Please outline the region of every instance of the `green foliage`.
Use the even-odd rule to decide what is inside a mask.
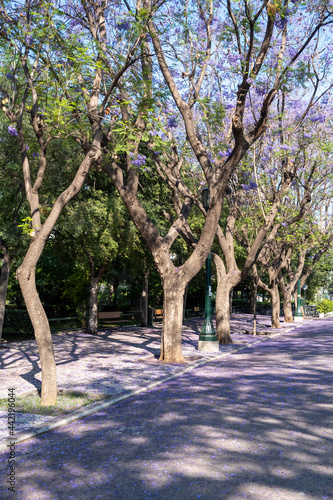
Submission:
[[[333,301],[327,299],[323,299],[316,303],[316,308],[319,313],[324,313],[333,312]]]
[[[30,217],[26,217],[21,220],[22,224],[18,225],[19,228],[22,228],[22,233],[26,235],[33,236],[35,231],[34,230],[31,225],[32,221],[32,218]]]
[[[16,309],[6,308],[4,323],[3,331],[6,333],[13,333],[15,334],[20,333],[25,337],[29,338],[33,332],[33,328],[28,314],[26,310],[20,310]]]

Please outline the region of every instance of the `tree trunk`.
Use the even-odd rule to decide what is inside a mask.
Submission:
[[[4,247],[4,256],[3,258],[0,279],[0,345],[1,343],[2,334],[5,312],[6,300],[7,294],[7,289],[9,278],[11,260],[10,262],[10,256],[7,250]]]
[[[100,276],[95,276],[93,272],[91,272],[90,283],[89,306],[88,326],[87,331],[91,334],[97,334],[98,326],[98,285],[100,280]]]
[[[186,318],[186,307],[188,292],[189,283],[188,283],[185,288],[183,304],[183,322]]]
[[[282,294],[283,306],[284,315],[284,319],[286,323],[293,323],[294,321],[291,304],[291,296],[290,287],[285,284],[282,272],[280,272],[278,278],[279,278],[280,290]]]
[[[291,293],[286,292],[286,293],[283,294],[283,303],[284,319],[286,323],[293,323],[294,321],[292,310],[291,301]]]
[[[280,298],[278,286],[275,282],[270,288],[271,302],[271,314],[272,328],[280,328],[280,323],[279,319],[280,315]]]
[[[41,405],[46,406],[55,405],[57,398],[57,388],[56,367],[51,333],[48,320],[36,288],[35,277],[36,265],[41,252],[35,250],[36,243],[34,240],[31,244],[21,266],[17,270],[16,275],[19,282],[22,293],[34,330],[41,362],[42,378]]]
[[[230,298],[232,289],[230,290],[226,283],[226,280],[220,279],[217,282],[216,301],[216,305],[215,309],[216,313],[216,333],[220,344],[229,344],[233,342],[230,333]]]
[[[184,285],[180,286],[178,280],[164,279],[163,282],[163,290],[164,294],[163,303],[163,322],[161,344],[161,351],[160,360],[169,363],[181,363],[185,362],[182,352],[182,333],[183,311],[183,304],[185,287]]]
[[[230,319],[232,307],[232,294],[234,286],[239,282],[239,274],[227,275],[226,273],[224,264],[220,256],[212,252],[212,257],[216,270],[217,284],[215,308],[216,318],[216,333],[220,344],[229,344],[233,342],[230,333]]]

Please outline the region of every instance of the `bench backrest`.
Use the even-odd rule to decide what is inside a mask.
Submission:
[[[194,312],[199,312],[200,308],[198,307],[194,307]]]
[[[163,309],[155,309],[155,315],[163,315]]]
[[[117,319],[121,317],[121,312],[117,311],[112,311],[108,312],[104,311],[106,312],[99,312],[98,315],[99,319]]]

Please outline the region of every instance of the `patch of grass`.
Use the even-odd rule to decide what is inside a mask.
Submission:
[[[16,397],[15,404],[15,408],[16,412],[29,413],[34,414],[54,416],[62,416],[70,412],[83,406],[86,406],[97,401],[104,399],[104,395],[92,394],[88,394],[78,391],[64,391],[60,390],[58,393],[57,401],[56,405],[44,407],[40,403],[40,396],[35,393],[31,393],[21,396]],[[0,401],[0,411],[7,411],[7,399],[1,398]]]

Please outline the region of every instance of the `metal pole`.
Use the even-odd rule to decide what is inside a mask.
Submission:
[[[212,321],[211,291],[211,254],[210,252],[206,260],[206,277],[205,306],[205,318],[203,326],[200,333],[198,346],[198,350],[214,352],[219,352],[219,344],[215,330]]]

